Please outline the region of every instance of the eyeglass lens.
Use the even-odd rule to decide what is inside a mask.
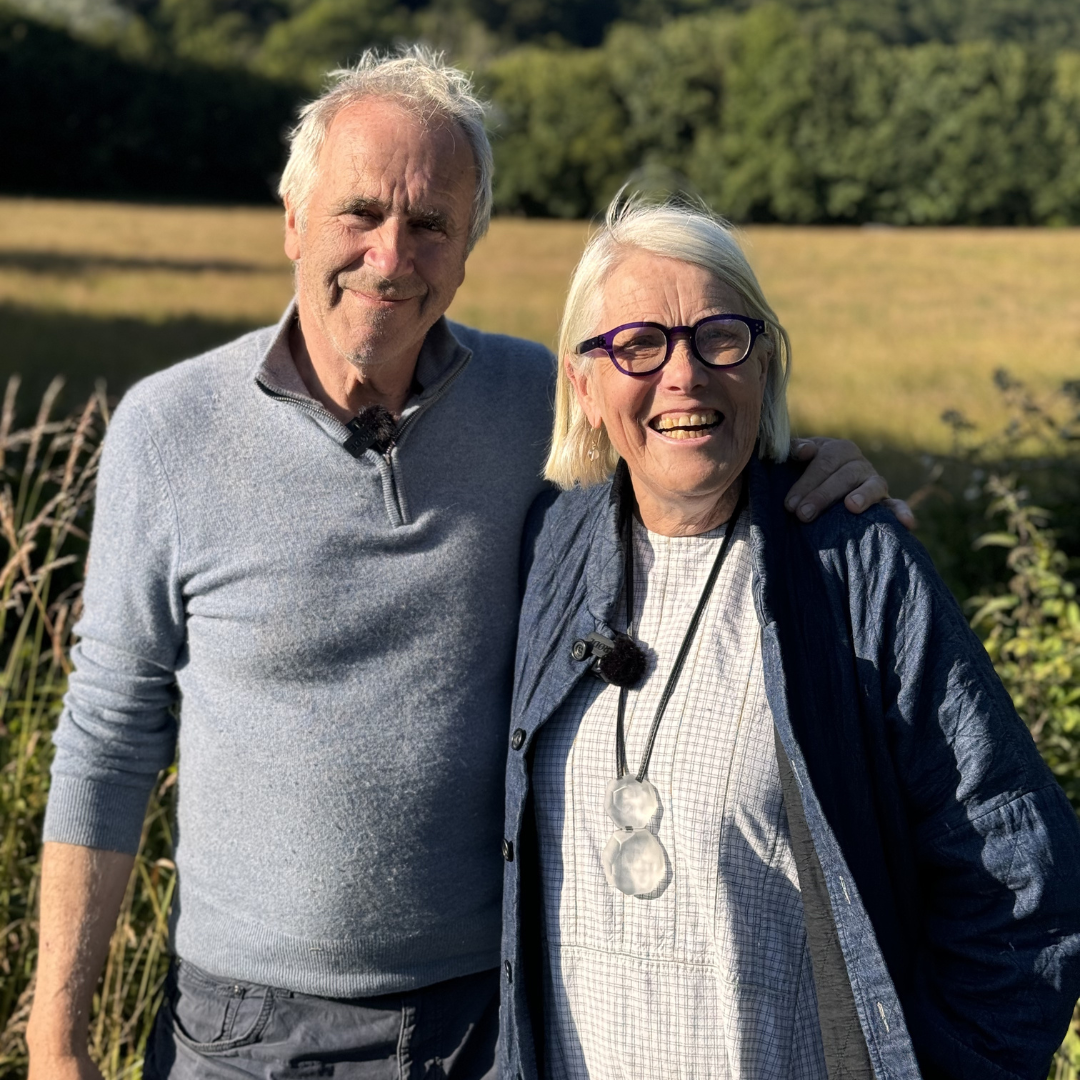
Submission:
[[[706,363],[717,366],[726,366],[739,363],[747,354],[751,340],[751,329],[740,320],[720,320],[699,323],[694,332],[694,344],[699,355]],[[634,327],[619,331],[611,343],[616,362],[625,370],[634,374],[650,372],[662,365],[667,355],[667,335],[660,329],[653,327]]]

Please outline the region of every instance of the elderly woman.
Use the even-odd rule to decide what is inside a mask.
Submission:
[[[786,464],[789,340],[727,227],[704,212],[677,206],[623,205],[591,240],[572,280],[561,333],[557,421],[546,474],[566,492],[539,510],[521,623],[507,792],[502,1069],[505,1077],[793,1080],[1044,1077],[1080,989],[1080,829],[978,642],[921,547],[884,511],[857,518],[838,507],[810,526],[793,522],[781,503],[796,473]]]

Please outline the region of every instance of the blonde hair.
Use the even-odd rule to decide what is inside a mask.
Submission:
[[[279,196],[295,210],[298,229],[304,231],[307,203],[317,181],[319,156],[331,124],[341,110],[367,98],[389,98],[424,124],[438,119],[460,127],[472,151],[477,177],[468,241],[469,252],[486,232],[491,217],[493,158],[485,127],[486,105],[474,94],[469,77],[462,71],[443,62],[443,55],[418,44],[400,49],[396,57],[367,49],[354,66],[332,71],[327,76],[329,87],[323,95],[305,105],[299,113],[299,122],[289,135],[290,154],[279,185]]]
[[[790,339],[768,302],[729,224],[702,206],[671,200],[659,205],[617,195],[608,209],[604,225],[591,237],[572,275],[559,333],[554,433],[543,476],[565,490],[576,485],[588,487],[608,479],[620,459],[605,430],[591,428],[564,367],[567,360],[578,370],[587,370],[594,358],[575,354],[576,344],[596,333],[605,281],[626,255],[635,249],[701,266],[739,294],[746,306],[746,314],[767,322],[765,336],[772,347],[772,358],[768,368],[759,427],[760,457],[785,461],[790,447],[790,426],[785,398],[791,359]]]

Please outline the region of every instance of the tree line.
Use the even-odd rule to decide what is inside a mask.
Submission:
[[[1080,52],[993,41],[896,45],[823,19],[808,23],[788,7],[762,5],[742,15],[712,13],[673,20],[656,31],[629,25],[615,26],[599,49],[553,51],[527,46],[497,58],[484,72],[497,112],[497,205],[505,211],[571,217],[595,213],[628,177],[663,186],[688,186],[734,220],[798,223],[986,224],[1060,224],[1080,222]]]
[[[421,38],[448,49],[491,98],[499,212],[577,218],[597,212],[624,182],[695,190],[718,210],[740,221],[930,224],[1063,224],[1080,222],[1080,3],[1068,0],[765,0],[429,0],[92,0],[97,17],[77,27],[48,24],[10,3],[0,13],[0,132],[6,148],[0,190],[27,193],[267,202],[283,160],[283,136],[297,105],[318,86],[324,71],[368,46]]]

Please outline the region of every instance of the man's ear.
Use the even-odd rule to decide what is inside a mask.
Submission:
[[[284,246],[285,254],[291,261],[296,262],[300,257],[300,243],[301,231],[297,223],[297,214],[290,198],[286,196],[284,200],[285,206],[285,225]]]
[[[579,403],[590,426],[597,430],[601,425],[602,421],[601,409],[592,392],[592,383],[587,372],[579,369],[574,366],[569,356],[563,358],[565,371],[573,387]]]

